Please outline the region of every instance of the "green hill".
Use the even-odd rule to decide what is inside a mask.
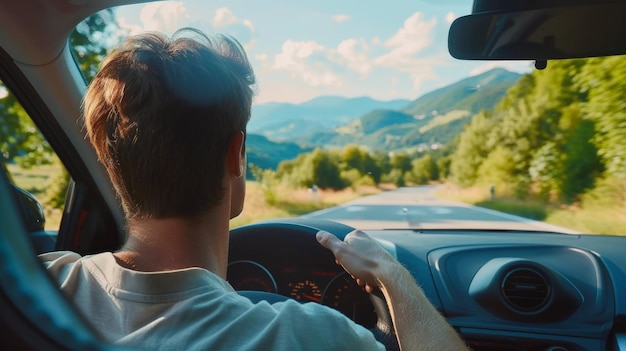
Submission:
[[[299,105],[289,104],[265,104],[256,108],[256,113],[251,122],[252,127],[260,128],[265,136],[259,135],[250,127],[248,138],[248,161],[262,168],[275,169],[280,161],[292,159],[301,153],[310,151],[314,147],[343,147],[347,144],[358,144],[373,150],[391,151],[419,147],[428,147],[435,144],[445,144],[454,139],[463,129],[474,114],[481,110],[491,110],[511,86],[522,76],[502,69],[495,69],[479,75],[470,77],[422,96],[411,102],[398,100],[390,102],[381,102],[367,98],[346,99],[338,97],[321,97]],[[342,120],[341,116],[348,116],[358,111],[365,111],[358,117]],[[270,140],[284,140],[284,142],[274,142]],[[288,116],[300,116],[303,118],[292,118]]]
[[[293,159],[302,153],[311,152],[311,148],[305,148],[293,143],[283,142],[279,143],[270,141],[264,136],[253,134],[247,134],[246,140],[247,156],[248,163],[252,163],[261,168],[266,169],[275,169],[280,161]]]
[[[358,144],[374,150],[393,150],[410,148],[422,144],[445,144],[454,139],[469,121],[472,115],[482,110],[491,110],[517,80],[522,75],[497,68],[476,76],[470,77],[422,96],[406,105],[401,110],[390,110],[378,109],[367,113],[351,122],[330,131],[317,132],[307,136],[300,136],[296,142],[303,145],[326,147],[340,147],[346,144]]]
[[[375,132],[390,125],[411,123],[416,121],[412,115],[396,111],[377,109],[366,114],[354,121],[344,126],[335,129],[335,132],[342,134],[354,134],[367,135]]]
[[[248,126],[248,132],[263,135],[274,141],[294,141],[303,136],[315,133],[328,131],[351,122],[370,111],[378,109],[398,110],[407,104],[410,100],[401,100],[381,101],[366,97],[347,98],[336,96],[322,96],[299,104],[283,103],[267,103],[252,106],[252,117]]]
[[[420,115],[444,114],[454,110],[468,110],[472,113],[476,113],[484,109],[491,110],[500,99],[505,95],[506,91],[510,87],[520,78],[521,74],[513,73],[501,68],[496,68],[475,76],[469,77],[455,83],[426,94],[415,100],[404,107],[401,111],[409,114]]]

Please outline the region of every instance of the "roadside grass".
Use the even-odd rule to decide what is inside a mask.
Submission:
[[[7,169],[13,180],[16,185],[32,194],[41,202],[51,179],[57,179],[58,175],[62,172],[59,165],[55,164],[38,166],[26,169],[14,164],[8,164]],[[62,215],[62,209],[54,208],[44,203],[43,204],[46,222],[45,223],[45,229],[55,231],[59,229]]]
[[[526,203],[519,200],[511,199],[496,199],[492,200],[485,200],[474,203],[473,205],[511,214],[539,221],[544,221],[548,216],[548,211],[545,205],[531,202],[530,203]]]
[[[608,207],[597,204],[577,205],[555,205],[536,200],[523,201],[502,195],[498,195],[491,201],[488,187],[476,187],[460,189],[452,185],[446,185],[437,193],[440,197],[470,204],[573,229],[582,233],[592,233],[612,235],[626,235],[626,206],[618,207]],[[270,205],[266,199],[261,184],[249,180],[246,191],[246,201],[241,215],[230,221],[231,228],[259,221],[277,218],[293,217],[341,204],[354,199],[393,188],[390,184],[377,187],[361,187],[356,190],[350,188],[340,191],[318,190],[317,195],[307,189],[292,189],[283,186],[276,189],[274,201]],[[7,168],[16,185],[29,192],[39,199],[43,197],[50,180],[55,178],[61,171],[57,165],[47,165],[24,169],[10,163]],[[58,230],[63,210],[43,204],[45,212],[47,230]]]
[[[389,187],[389,185],[384,185],[379,188],[371,186],[360,187],[356,190],[350,188],[340,191],[318,190],[316,194],[307,189],[292,189],[282,186],[274,190],[276,196],[271,205],[267,202],[261,184],[254,181],[248,181],[246,185],[246,200],[242,214],[230,221],[231,228],[259,221],[277,218],[293,217],[330,207],[367,195],[379,192]],[[25,169],[10,163],[7,168],[15,184],[21,188],[31,193],[41,202],[51,179],[55,179],[61,171],[58,165],[46,165]],[[62,210],[43,203],[46,219],[45,230],[58,230],[62,214]]]
[[[45,191],[48,180],[58,175],[61,171],[57,165],[49,165],[37,166],[32,168],[26,169],[14,164],[8,164],[7,169],[11,175],[16,185],[36,196],[41,196]]]
[[[318,190],[316,194],[307,189],[291,189],[285,186],[280,186],[273,192],[277,195],[270,205],[266,200],[261,184],[254,181],[250,181],[246,183],[246,199],[242,213],[237,217],[230,221],[230,227],[232,228],[264,220],[279,218],[296,217],[307,213],[338,205],[363,196],[377,193],[383,190],[379,188],[373,187],[361,187],[355,190],[349,188],[342,191]]]
[[[554,211],[549,214],[546,222],[557,225],[572,228],[582,233],[587,233],[626,236],[626,208],[610,208],[592,207],[588,206],[583,209],[572,206],[571,207]]]
[[[587,234],[626,235],[626,207],[609,207],[596,204],[589,204],[583,205],[579,204],[569,205],[547,203],[543,201],[533,199],[529,200],[521,200],[506,196],[496,196],[494,200],[490,200],[489,189],[476,187],[461,189],[447,185],[437,192],[440,197],[519,216],[547,223],[572,229],[579,232]]]

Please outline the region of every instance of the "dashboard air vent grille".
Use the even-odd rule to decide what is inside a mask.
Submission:
[[[551,289],[545,276],[536,270],[529,268],[517,268],[510,271],[502,280],[501,289],[504,298],[510,307],[520,312],[528,313],[537,312],[543,308],[549,302]]]

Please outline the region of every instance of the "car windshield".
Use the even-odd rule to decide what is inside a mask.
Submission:
[[[625,231],[626,141],[626,58],[622,56],[586,59],[550,61],[545,70],[537,70],[531,61],[465,61],[453,59],[448,52],[447,37],[452,20],[471,12],[472,2],[457,0],[405,1],[401,0],[348,2],[326,1],[305,2],[209,1],[198,0],[139,4],[102,11],[78,25],[70,40],[87,81],[93,76],[103,55],[127,35],[148,31],[171,33],[182,27],[194,27],[210,35],[220,33],[232,36],[243,45],[256,72],[257,90],[247,131],[248,180],[246,205],[241,216],[231,221],[231,227],[272,218],[298,216],[325,218],[364,228],[539,230],[583,234],[621,234]]]

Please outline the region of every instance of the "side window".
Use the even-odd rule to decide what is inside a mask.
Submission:
[[[5,172],[14,187],[16,202],[18,202],[25,225],[31,235],[35,249],[39,253],[54,250],[56,238],[60,225],[66,193],[70,179],[69,174],[53,150],[14,96],[0,80],[0,172]]]

